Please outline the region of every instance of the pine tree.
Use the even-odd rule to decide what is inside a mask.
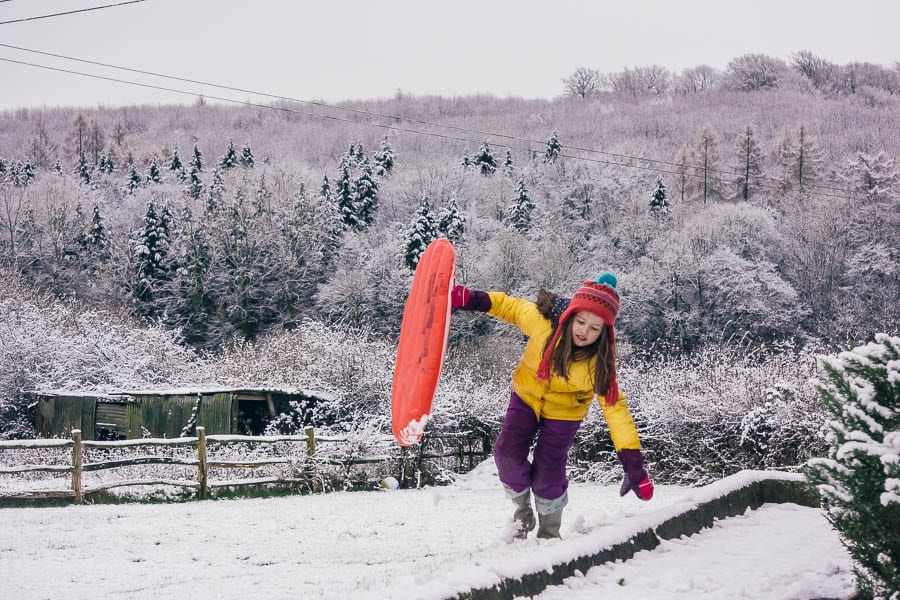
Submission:
[[[205,186],[199,175],[199,171],[196,166],[197,165],[192,164],[188,179],[188,184],[184,191],[187,195],[195,200],[199,200],[203,194]]]
[[[426,195],[422,200],[414,216],[414,220],[404,235],[404,262],[411,271],[415,269],[422,255],[432,241],[438,237],[438,230],[436,220]]]
[[[135,294],[138,300],[145,305],[144,310],[148,312],[154,312],[151,304],[157,297],[157,292],[165,281],[169,280],[170,270],[169,258],[170,242],[170,233],[172,222],[171,214],[166,206],[159,208],[152,199],[148,204],[144,219],[143,229],[139,232],[134,248],[134,253],[136,261],[136,271]]]
[[[512,155],[511,150],[507,149],[502,167],[502,171],[505,175],[510,176],[512,175],[515,169]]]
[[[240,163],[243,167],[248,168],[254,167],[255,163],[254,157],[250,146],[249,142],[241,149]]]
[[[329,179],[326,173],[321,183],[319,195],[324,199],[328,201],[333,202],[334,200]]]
[[[197,145],[195,145],[193,151],[193,156],[189,164],[190,167],[198,172],[202,172],[203,162],[202,153]]]
[[[463,154],[460,161],[460,165],[465,172],[468,168],[472,166],[472,160],[470,156],[469,150],[467,144],[463,150]]]
[[[395,165],[396,155],[386,136],[382,142],[381,149],[374,154],[373,159],[374,165],[373,170],[375,174],[380,177],[385,177],[391,174]]]
[[[356,230],[362,229],[363,225],[359,217],[356,202],[354,181],[351,179],[349,165],[343,160],[340,166],[339,176],[335,193],[337,205],[343,222],[348,228]]]
[[[220,205],[225,192],[225,184],[219,168],[215,168],[213,173],[212,180],[207,190],[207,211],[212,212],[216,211]]]
[[[115,172],[115,166],[112,158],[108,153],[103,153],[100,157],[100,161],[98,167],[99,173],[104,174],[111,174]]]
[[[489,143],[486,141],[481,145],[477,154],[472,159],[472,165],[478,168],[483,176],[489,176],[495,173],[497,169],[497,163],[492,153]]]
[[[762,151],[757,141],[752,127],[748,124],[745,131],[737,140],[736,155],[737,159],[735,169],[737,175],[735,183],[739,197],[745,201],[749,200],[757,186],[762,174]]]
[[[109,246],[109,240],[98,205],[94,203],[93,210],[92,220],[86,234],[86,241],[89,248],[96,253],[104,253]]]
[[[236,150],[234,146],[233,141],[229,141],[229,144],[224,154],[219,163],[219,167],[226,170],[235,167],[238,163],[238,158]]]
[[[893,197],[900,181],[900,170],[896,168],[894,159],[888,157],[883,150],[874,156],[859,151],[848,162],[846,174],[844,178],[854,191],[863,194],[868,202],[879,202],[886,201]]]
[[[668,193],[661,176],[658,176],[656,182],[656,187],[650,197],[650,202],[649,204],[651,213],[657,215],[665,215],[669,213]]]
[[[366,226],[370,225],[374,220],[374,214],[377,209],[379,200],[378,196],[379,186],[377,181],[374,177],[370,164],[367,158],[363,157],[360,161],[360,173],[355,182],[355,203],[358,217],[360,222]]]
[[[168,166],[168,170],[177,172],[184,171],[184,167],[180,155],[179,150],[176,145],[170,158]]]
[[[143,181],[141,176],[138,172],[133,162],[132,164],[131,162],[129,172],[129,177],[125,187],[126,192],[130,195],[134,193],[141,185]]]
[[[544,158],[544,162],[550,164],[554,164],[558,159],[562,149],[562,148],[556,132],[554,130],[550,138],[546,143]]]
[[[532,213],[535,207],[529,196],[525,185],[524,178],[520,178],[518,184],[515,198],[513,199],[513,203],[508,209],[508,216],[507,220],[508,224],[521,233],[526,233],[530,230]]]
[[[808,461],[807,478],[816,486],[826,516],[838,531],[854,562],[859,597],[896,600],[900,589],[900,338],[877,333],[874,342],[833,357],[820,358],[820,364],[829,381],[817,383],[818,391],[831,418],[827,423],[828,457]]]
[[[82,184],[86,185],[90,185],[91,181],[91,174],[92,170],[86,158],[85,154],[81,152],[75,167],[75,173],[80,179]]]
[[[158,184],[161,183],[161,177],[160,170],[155,157],[150,159],[150,162],[147,169],[146,178],[147,183],[154,183]]]
[[[439,233],[455,244],[460,240],[465,229],[465,219],[460,213],[457,201],[455,197],[451,197],[449,204],[445,209],[441,210],[438,216],[438,221],[437,228]]]
[[[61,164],[59,160],[57,158],[52,168],[54,172],[58,175],[63,175],[63,169]],[[0,171],[1,174],[3,172],[1,171]]]

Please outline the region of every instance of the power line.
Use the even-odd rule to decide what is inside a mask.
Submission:
[[[288,113],[319,118],[358,125],[363,124],[384,129],[466,143],[478,143],[477,140],[439,133],[418,130],[368,121],[361,121],[330,115],[299,110],[281,106],[268,105],[236,99],[116,78],[0,57],[0,61],[123,84],[192,96],[202,96],[219,101]],[[616,166],[686,177],[703,178],[703,175],[644,166],[570,154],[560,153],[560,157],[610,166]],[[297,101],[331,109],[346,110],[387,119],[404,119],[397,117],[353,109],[346,109],[322,103],[306,101]],[[494,146],[532,153],[534,148],[499,143]],[[661,161],[626,155],[613,155],[617,157],[633,160],[663,163]],[[501,134],[501,137],[522,142],[544,144],[536,141]],[[563,146],[573,150],[612,155],[604,152],[574,147]],[[854,198],[832,194],[820,193],[824,197],[840,198],[850,200]],[[703,167],[670,163],[674,166],[689,169],[702,169]],[[777,188],[763,183],[757,183],[757,187],[773,190]],[[472,133],[483,133],[475,130],[446,126]],[[443,127],[442,125],[421,121],[410,121],[433,126]],[[228,88],[233,90],[256,94],[257,92],[235,88]],[[294,99],[268,94],[258,94],[288,100]],[[113,67],[148,74],[152,73],[121,67]],[[180,79],[187,82],[206,84],[185,79]],[[227,88],[228,87],[209,84],[213,87]],[[11,47],[5,44],[0,44],[4,47]],[[710,168],[706,172],[714,172]],[[821,186],[809,185],[813,188]],[[162,77],[169,77],[164,75],[156,75]]]
[[[146,70],[120,66],[6,44],[0,43],[2,47],[88,64],[167,79],[277,99],[390,120],[405,121],[416,124],[462,132],[487,137],[499,138],[532,144],[543,145],[543,141],[517,137],[495,132],[489,132],[447,124],[433,122],[353,108],[336,106],[321,102],[306,100],[193,79],[164,74]],[[587,153],[605,155],[617,160],[635,160],[680,169],[674,172],[657,169],[661,172],[678,175],[685,169],[696,169],[709,173],[730,176],[742,176],[742,173],[726,169],[715,169],[703,166],[608,152],[595,149],[560,144],[562,148]],[[776,189],[780,182],[775,178],[763,175],[754,175],[758,186],[768,189]],[[810,189],[833,191],[853,195],[853,190],[820,184],[809,184]],[[774,185],[762,183],[764,180],[772,181]],[[602,163],[626,166],[620,163]],[[501,147],[515,147],[496,144]]]
[[[147,0],[128,0],[122,2],[94,7],[87,8],[51,14],[29,17],[0,22],[1,25],[23,22],[42,19],[73,14],[98,10],[143,2]],[[1,1],[11,1],[9,0],[0,0]]]

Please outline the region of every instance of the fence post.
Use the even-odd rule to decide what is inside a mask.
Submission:
[[[307,437],[307,451],[308,457],[312,458],[315,453],[316,449],[316,441],[314,429],[313,427],[308,427],[304,430]]]
[[[74,495],[74,500],[76,504],[83,504],[83,491],[81,478],[82,472],[82,443],[81,430],[73,428],[72,433],[73,444],[72,457],[72,488]]]
[[[199,487],[198,494],[200,499],[203,500],[207,498],[208,487],[207,484],[208,480],[207,463],[207,452],[205,427],[199,425],[196,429],[198,437],[198,479]]]

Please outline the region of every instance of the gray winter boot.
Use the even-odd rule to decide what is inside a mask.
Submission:
[[[535,525],[535,517],[534,512],[531,506],[531,494],[529,489],[524,492],[515,496],[510,496],[516,507],[514,519],[519,527],[514,538],[521,539],[525,539],[530,531],[534,529]]]
[[[567,492],[558,498],[552,499],[545,499],[535,495],[535,502],[538,513],[538,523],[539,521],[537,536],[539,538],[560,538],[560,530],[563,508],[567,505],[568,501]]]
[[[558,511],[547,514],[538,514],[539,524],[537,534],[538,538],[550,539],[555,538],[561,538],[559,533],[563,509],[559,509]]]

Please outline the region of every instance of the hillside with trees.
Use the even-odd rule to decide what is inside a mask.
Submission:
[[[329,105],[281,101],[268,107],[216,104],[200,99],[192,106],[32,108],[0,113],[0,295],[4,316],[27,313],[44,327],[60,313],[103,315],[122,326],[171,337],[161,346],[171,358],[173,343],[191,356],[170,371],[172,381],[231,378],[289,384],[310,376],[294,370],[315,361],[300,344],[311,331],[340,332],[333,343],[345,346],[344,370],[317,381],[364,406],[385,406],[390,364],[366,370],[368,336],[389,343],[396,337],[413,268],[428,242],[444,235],[458,248],[458,280],[466,285],[533,297],[541,287],[569,295],[582,280],[608,269],[618,274],[624,307],[616,328],[639,417],[653,415],[665,394],[677,394],[666,381],[681,364],[678,379],[710,375],[693,368],[732,370],[725,385],[748,386],[724,411],[728,444],[736,452],[752,413],[767,437],[784,424],[768,423],[757,407],[782,405],[787,419],[809,369],[785,376],[793,359],[811,366],[814,351],[848,346],[900,328],[900,65],[835,64],[801,51],[787,61],[754,54],[735,58],[723,73],[702,65],[675,75],[656,65],[603,74],[583,66],[561,81],[562,96],[551,101],[483,96],[394,98]],[[518,334],[485,318],[461,314],[455,321],[443,402],[461,421],[489,428],[499,418],[510,366],[522,348]],[[4,413],[17,412],[25,389],[69,386],[65,367],[48,376],[37,341],[30,365],[9,342],[17,329],[8,324],[2,366]],[[657,435],[676,447],[696,429],[687,419]],[[803,436],[805,448],[816,445],[814,425],[802,419],[784,440]],[[81,375],[77,385],[111,385],[116,377]],[[494,407],[478,415],[468,405],[487,401]],[[697,387],[682,407],[704,400]],[[268,375],[258,363],[281,365]],[[103,353],[96,341],[82,351]],[[707,395],[725,393],[710,383]],[[714,355],[735,361],[723,367]],[[470,397],[493,389],[489,399]]]

